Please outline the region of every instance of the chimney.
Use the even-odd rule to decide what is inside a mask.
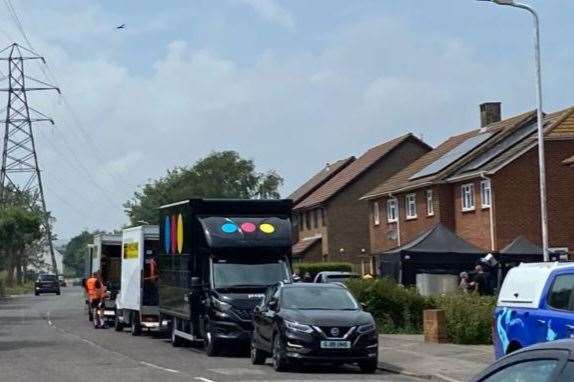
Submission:
[[[328,161],[326,164],[326,168],[325,169],[327,172],[330,171],[330,164]]]
[[[492,123],[499,122],[501,119],[501,102],[488,102],[480,105],[480,109],[481,129],[488,125]]]

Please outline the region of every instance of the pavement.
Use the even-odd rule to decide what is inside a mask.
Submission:
[[[494,361],[494,353],[492,345],[471,345],[437,344],[425,343],[422,335],[380,335],[379,359],[384,370],[397,372],[406,375],[416,376],[422,379],[450,382],[460,382],[467,381]]]
[[[0,300],[0,380],[14,382],[34,381],[51,382],[105,381],[144,382],[198,381],[202,382],[251,381],[327,381],[331,382],[362,381],[415,382],[425,380],[408,375],[407,369],[401,374],[381,370],[373,375],[361,374],[358,368],[325,366],[305,367],[292,372],[276,373],[269,364],[258,366],[252,366],[245,351],[233,351],[222,357],[207,357],[202,349],[193,347],[173,348],[167,339],[146,335],[134,337],[127,332],[118,333],[111,329],[97,331],[87,319],[80,287],[62,288],[62,296],[50,295],[35,296],[27,295]],[[394,348],[400,350],[406,359],[413,358],[408,347],[399,346],[402,341],[393,342],[383,336],[382,356],[390,361],[399,353],[390,350]],[[436,369],[436,363],[430,370]]]

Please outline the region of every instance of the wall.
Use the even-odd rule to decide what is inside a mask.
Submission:
[[[362,196],[427,152],[428,148],[416,142],[409,140],[398,147],[360,176],[357,180],[333,197],[326,207],[326,213],[328,224],[328,261],[344,261],[358,264],[370,254],[370,240],[369,225],[371,210],[369,201],[359,200]],[[344,248],[344,254],[339,253],[340,248]],[[362,249],[366,250],[363,255]]]
[[[490,223],[490,207],[483,208],[480,192],[480,183],[483,178],[477,178],[453,184],[452,189],[454,197],[452,205],[454,213],[454,222],[455,232],[462,238],[468,242],[486,251],[490,251],[492,246],[491,244]],[[462,211],[462,191],[461,186],[467,184],[474,184],[474,199],[475,209],[471,211]]]

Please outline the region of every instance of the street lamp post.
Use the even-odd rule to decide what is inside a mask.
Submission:
[[[534,18],[535,35],[534,39],[535,47],[536,81],[537,101],[538,104],[537,109],[538,145],[539,169],[541,225],[543,249],[543,258],[545,262],[549,261],[548,221],[547,204],[546,176],[545,163],[544,139],[543,126],[542,97],[541,62],[540,47],[540,37],[539,18],[537,13],[531,6],[511,0],[481,0],[484,1],[490,1],[500,5],[510,6],[528,11]]]

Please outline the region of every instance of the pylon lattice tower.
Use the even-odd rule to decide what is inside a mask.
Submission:
[[[8,61],[7,87],[0,90],[8,93],[2,156],[2,162],[0,172],[0,207],[4,208],[11,202],[9,197],[11,193],[20,194],[25,194],[30,197],[30,207],[40,207],[44,218],[43,223],[52,263],[53,272],[58,275],[58,270],[53,247],[49,216],[47,212],[46,204],[32,126],[36,122],[47,122],[54,123],[52,119],[29,106],[27,93],[31,91],[52,90],[60,92],[58,88],[49,84],[26,75],[24,63],[31,60],[40,60],[45,64],[45,59],[29,49],[25,48],[15,43],[0,51],[0,61]]]

